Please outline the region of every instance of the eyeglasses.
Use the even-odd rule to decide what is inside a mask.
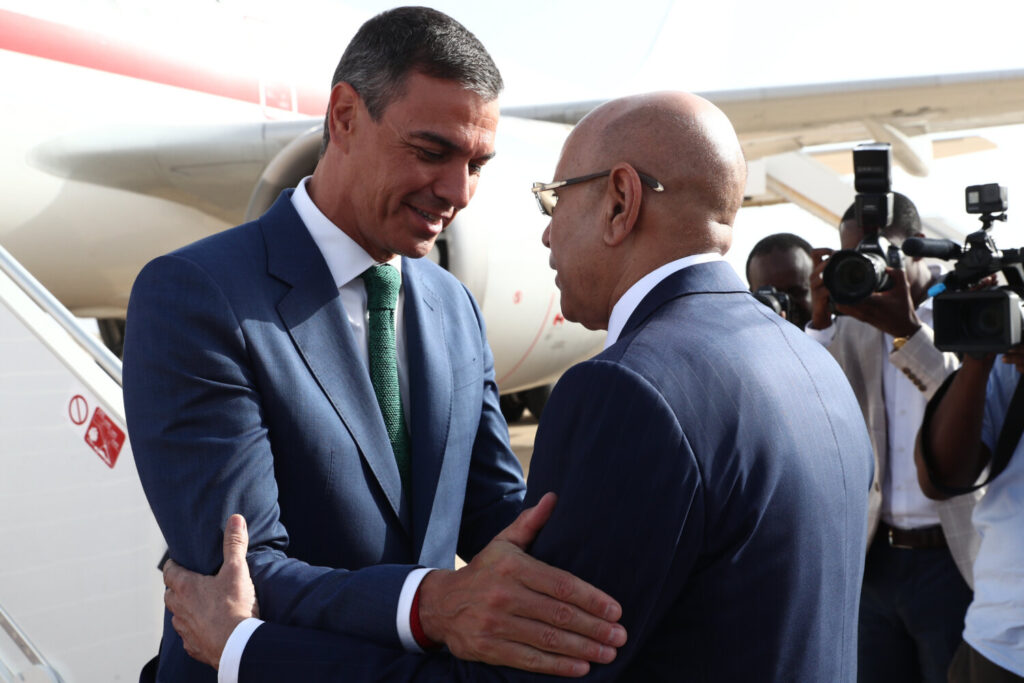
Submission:
[[[611,169],[604,171],[587,175],[549,183],[534,182],[531,190],[535,195],[541,212],[546,216],[552,217],[558,198],[554,191],[559,188],[592,180],[610,175]],[[664,191],[663,185],[652,177],[638,171],[637,172],[642,182],[656,192]]]

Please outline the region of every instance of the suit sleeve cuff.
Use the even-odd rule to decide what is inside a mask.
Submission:
[[[248,618],[238,624],[230,636],[223,650],[218,667],[218,683],[237,683],[241,659],[246,645],[253,632],[264,622],[255,618]]]
[[[891,363],[905,374],[922,392],[926,400],[931,398],[948,375],[959,366],[959,361],[954,354],[942,352],[934,346],[934,332],[930,326],[924,324],[908,338],[901,348],[891,351],[889,357]]]
[[[409,573],[403,585],[398,604],[396,619],[397,629],[400,641],[405,650],[414,653],[423,653],[423,649],[418,644],[415,639],[411,628],[410,617],[413,599],[423,579],[432,569],[428,568],[418,568]]]

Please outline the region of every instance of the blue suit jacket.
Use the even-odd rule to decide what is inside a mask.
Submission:
[[[427,260],[403,260],[404,318],[411,396],[403,397],[412,443],[412,485],[404,492],[378,404],[327,265],[291,203],[289,190],[258,220],[208,238],[149,263],[136,280],[129,305],[124,357],[124,393],[129,432],[141,480],[174,560],[191,569],[210,574],[221,564],[221,528],[234,511],[245,515],[251,535],[250,563],[263,615],[274,621],[356,634],[387,646],[397,646],[396,613],[401,584],[415,565],[451,567],[456,552],[470,558],[519,513],[525,488],[520,467],[509,446],[480,313],[469,292],[448,273]],[[188,658],[166,617],[158,678],[176,681],[215,680],[215,671]]]
[[[531,553],[602,588],[621,602],[629,640],[612,664],[592,667],[590,679],[641,681],[855,681],[857,619],[873,455],[859,407],[839,367],[822,347],[752,298],[727,263],[710,263],[688,267],[664,279],[638,306],[616,345],[565,373],[552,393],[536,438],[526,502],[531,504],[549,489],[560,494],[554,514],[535,542]],[[461,662],[448,656],[417,657],[364,645],[350,639],[267,623],[255,631],[242,659],[241,681],[441,680],[521,680],[529,674]]]

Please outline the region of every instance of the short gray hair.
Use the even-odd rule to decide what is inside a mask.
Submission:
[[[403,94],[407,76],[414,71],[428,76],[457,82],[489,102],[497,98],[503,87],[501,75],[488,52],[476,37],[461,24],[442,12],[426,7],[400,7],[380,13],[363,24],[347,47],[335,70],[331,88],[343,81],[349,83],[359,94],[373,119],[378,121],[386,108]],[[330,142],[330,110],[326,117],[321,155]]]

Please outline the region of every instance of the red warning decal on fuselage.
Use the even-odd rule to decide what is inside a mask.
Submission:
[[[85,435],[85,441],[101,459],[112,469],[115,465],[125,440],[125,433],[101,408],[97,406]]]
[[[74,395],[70,401],[68,410],[70,419],[74,425],[83,425],[88,417],[88,403],[84,397],[80,395]]]

